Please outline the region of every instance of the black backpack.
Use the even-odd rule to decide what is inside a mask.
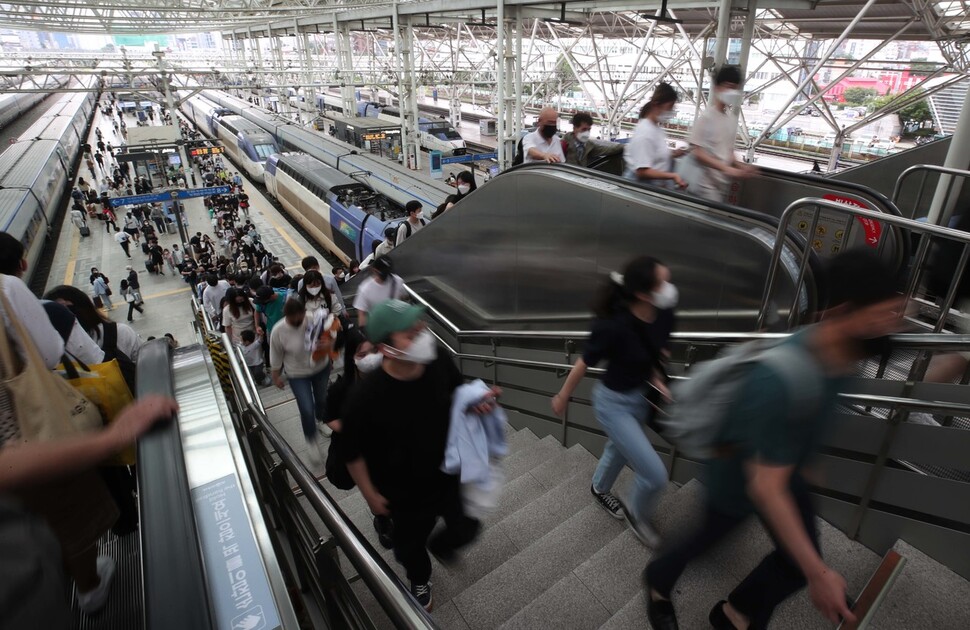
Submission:
[[[512,161],[512,166],[518,165],[524,163],[523,141],[524,137],[519,139],[516,150],[515,154]]]
[[[117,344],[118,336],[116,322],[103,322],[104,337],[103,348],[105,354],[104,361],[117,360],[123,377],[131,393],[135,396],[136,388],[136,365],[134,361],[118,348]]]

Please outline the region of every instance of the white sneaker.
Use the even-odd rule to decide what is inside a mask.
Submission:
[[[111,584],[115,571],[115,562],[110,556],[99,555],[97,558],[97,572],[100,579],[99,585],[90,591],[83,593],[78,593],[77,599],[79,608],[87,615],[92,615],[101,609],[105,604],[109,594]]]
[[[323,466],[323,459],[321,455],[321,450],[320,446],[315,439],[307,440],[307,456],[306,456],[311,468],[318,469]]]

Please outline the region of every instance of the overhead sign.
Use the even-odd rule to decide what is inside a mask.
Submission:
[[[464,163],[482,161],[497,159],[497,153],[484,153],[482,154],[469,154],[442,158],[442,164],[447,164]]]
[[[214,146],[210,147],[199,147],[190,149],[189,155],[193,157],[211,155],[221,154],[225,152],[225,148],[221,146]]]
[[[113,208],[124,206],[138,205],[163,202],[224,194],[230,193],[230,186],[218,186],[193,189],[182,189],[165,191],[154,193],[113,198],[108,201]]]
[[[382,133],[377,133],[363,134],[362,139],[366,141],[377,141],[386,139],[387,137],[386,133],[380,132]]]

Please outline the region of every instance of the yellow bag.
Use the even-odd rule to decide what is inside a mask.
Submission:
[[[115,359],[88,367],[75,358],[73,363],[68,356],[65,361],[55,369],[75,388],[98,407],[106,424],[112,423],[122,409],[133,401],[133,397],[124,379],[118,361]],[[135,446],[131,445],[104,463],[111,465],[135,465]]]

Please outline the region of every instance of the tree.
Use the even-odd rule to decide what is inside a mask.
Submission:
[[[843,93],[843,99],[847,104],[857,106],[864,104],[878,95],[878,93],[875,89],[869,88],[864,88],[854,87],[846,89]]]
[[[902,121],[914,120],[920,122],[932,119],[932,115],[928,101],[923,97],[896,111]],[[875,111],[891,105],[901,100],[904,95],[886,95],[874,99],[869,103],[870,110]],[[918,94],[924,92],[919,89]],[[905,100],[911,100],[909,96]]]

